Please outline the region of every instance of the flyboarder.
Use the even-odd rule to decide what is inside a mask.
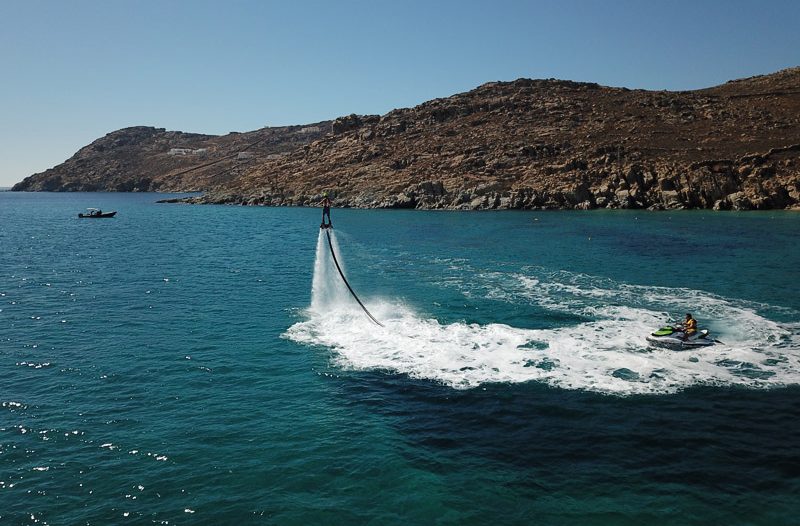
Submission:
[[[322,204],[323,208],[322,217],[322,222],[320,226],[321,229],[331,228],[332,226],[330,215],[330,210],[331,202],[326,191],[325,193],[324,191]],[[327,225],[325,220],[327,216]]]

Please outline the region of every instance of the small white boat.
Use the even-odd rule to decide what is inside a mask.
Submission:
[[[116,211],[108,212],[102,212],[102,210],[95,208],[87,208],[87,213],[79,213],[78,216],[80,218],[109,218],[114,217],[117,212]]]

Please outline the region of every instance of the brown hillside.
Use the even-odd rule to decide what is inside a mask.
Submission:
[[[337,132],[280,159],[257,166],[229,184],[206,197],[205,201],[259,204],[311,204],[317,201],[322,190],[332,191],[339,206],[442,208],[593,208],[597,207],[674,208],[779,208],[797,206],[800,196],[800,67],[770,75],[735,81],[713,88],[687,92],[653,92],[554,80],[523,80],[486,84],[472,91],[378,116],[341,118],[333,124]]]
[[[316,205],[323,191],[331,192],[336,206],[424,208],[677,208],[760,209],[798,207],[800,203],[800,67],[768,75],[733,81],[717,87],[685,92],[632,90],[559,80],[523,80],[487,83],[471,91],[378,116],[350,116],[337,119],[311,142],[284,149],[285,155],[262,155],[219,176],[206,169],[181,174],[183,166],[168,165],[164,156],[151,159],[153,173],[160,173],[149,189],[210,190],[195,202],[277,205]],[[249,141],[262,131],[240,135]],[[241,147],[241,142],[226,149],[227,155]]]
[[[131,127],[112,132],[78,151],[73,157],[61,164],[44,172],[30,176],[12,188],[18,191],[199,191],[228,182],[254,165],[275,158],[323,136],[330,128],[330,121],[311,125],[267,128],[245,133],[232,133],[222,136],[193,134],[148,127]]]

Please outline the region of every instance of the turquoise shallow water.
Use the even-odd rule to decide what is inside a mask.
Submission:
[[[153,194],[0,194],[0,522],[11,524],[587,524],[792,524],[800,511],[800,303],[796,285],[800,279],[799,215],[791,213],[629,212],[470,213],[333,210],[334,240],[353,287],[385,328],[371,324],[343,289],[319,233],[319,210],[160,205]],[[690,309],[724,344],[707,350],[674,352],[647,348],[646,332]],[[76,213],[88,205],[120,211],[112,220],[79,220]]]

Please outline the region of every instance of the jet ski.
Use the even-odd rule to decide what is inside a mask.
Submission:
[[[680,350],[707,347],[715,345],[719,341],[710,337],[708,329],[700,329],[692,335],[685,339],[684,336],[683,328],[679,326],[664,326],[645,338],[652,346],[676,350]]]

